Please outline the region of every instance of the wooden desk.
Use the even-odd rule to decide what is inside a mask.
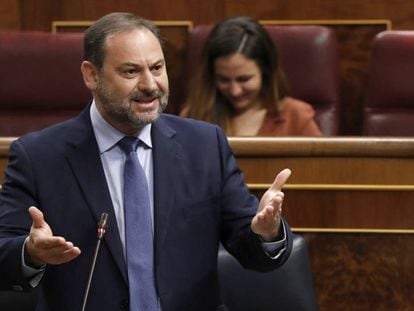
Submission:
[[[414,215],[414,138],[350,138],[233,138],[229,139],[239,165],[243,171],[250,189],[259,196],[269,187],[278,171],[286,167],[291,168],[293,173],[285,188],[284,214],[294,231],[303,233],[308,244],[320,310],[408,310],[414,308]],[[0,169],[3,170],[7,160],[7,151],[12,138],[0,139]]]
[[[260,195],[270,185],[278,171],[286,167],[292,169],[292,175],[285,188],[286,195],[284,212],[291,225],[299,231],[358,231],[362,232],[369,231],[414,232],[414,139],[407,138],[229,138],[239,165],[245,174],[246,180],[252,190]]]

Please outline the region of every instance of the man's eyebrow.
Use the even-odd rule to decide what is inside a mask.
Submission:
[[[165,59],[163,58],[161,58],[157,60],[152,63],[153,65],[158,64],[165,64]]]
[[[140,65],[135,63],[125,62],[127,63],[124,63],[120,64],[120,67],[140,67]]]
[[[139,64],[130,62],[126,62],[119,65],[119,68],[126,67],[142,68],[143,66]],[[160,59],[157,60],[151,63],[150,66],[152,66],[158,64],[166,64],[165,59],[160,58]]]

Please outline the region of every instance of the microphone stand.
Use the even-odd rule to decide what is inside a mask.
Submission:
[[[82,308],[81,310],[84,311],[86,306],[89,291],[95,266],[96,261],[100,246],[102,240],[106,231],[108,215],[107,213],[102,213],[101,216],[100,220],[98,224],[97,242],[92,262],[91,270],[90,271],[83,301]]]

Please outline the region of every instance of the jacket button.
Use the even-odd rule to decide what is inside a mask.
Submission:
[[[120,308],[121,310],[125,310],[129,308],[129,300],[127,299],[123,299],[125,300],[122,300],[120,304]]]

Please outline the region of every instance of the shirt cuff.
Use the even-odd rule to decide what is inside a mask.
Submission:
[[[266,242],[262,240],[262,247],[265,253],[272,259],[278,259],[283,253],[286,249],[286,230],[283,219],[281,221],[282,232],[282,236],[280,240],[272,242]]]
[[[37,269],[31,267],[26,264],[25,259],[25,246],[29,237],[27,237],[23,243],[21,260],[22,270],[22,271],[24,278],[29,279],[28,282],[30,286],[34,288],[34,287],[38,286],[43,276],[45,271],[46,265],[44,265]]]

